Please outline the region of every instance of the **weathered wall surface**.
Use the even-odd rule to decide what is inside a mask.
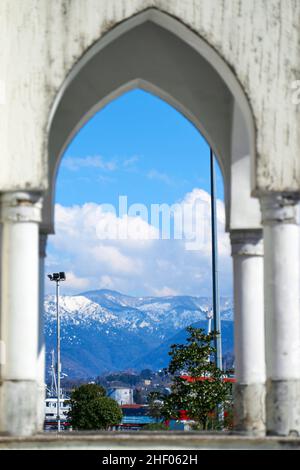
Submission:
[[[21,188],[44,189],[47,185],[47,126],[52,103],[68,73],[86,50],[116,24],[148,7],[155,7],[177,18],[200,35],[214,47],[235,72],[249,99],[253,110],[257,131],[257,142],[256,189],[279,191],[298,191],[300,187],[300,163],[298,155],[300,147],[300,128],[298,124],[300,109],[292,103],[292,82],[300,77],[300,1],[294,0],[79,0],[0,0],[0,79],[5,83],[6,95],[4,104],[0,104],[0,191]]]

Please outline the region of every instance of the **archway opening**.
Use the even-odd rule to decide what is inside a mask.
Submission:
[[[63,156],[58,174],[56,196],[56,235],[49,238],[47,271],[64,270],[68,274],[60,300],[63,387],[67,393],[82,382],[97,381],[110,391],[117,387],[131,390],[132,396],[128,400],[137,401],[143,411],[148,410],[147,401],[150,393],[171,389],[171,376],[162,376],[161,371],[168,366],[171,343],[187,341],[186,327],[192,325],[207,331],[209,314],[212,308],[211,283],[211,220],[209,146],[194,125],[171,106],[153,95],[138,88],[122,95],[93,116],[70,143]],[[221,170],[217,166],[217,186],[218,190],[217,213],[220,262],[221,312],[223,323],[223,346],[224,364],[227,369],[233,366],[233,330],[232,281],[229,238],[225,231],[224,191]],[[45,304],[46,318],[47,383],[50,390],[53,376],[52,359],[56,341],[56,322],[55,299],[49,282]],[[123,204],[127,206],[125,212],[120,213]]]

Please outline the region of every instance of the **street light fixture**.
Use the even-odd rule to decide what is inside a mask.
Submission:
[[[59,305],[59,292],[60,282],[66,280],[65,272],[57,272],[59,273],[48,274],[48,278],[52,281],[56,283],[56,304],[57,326],[57,419],[58,433],[61,427],[60,424],[60,402],[61,390],[60,383],[61,373],[60,350],[60,328]]]

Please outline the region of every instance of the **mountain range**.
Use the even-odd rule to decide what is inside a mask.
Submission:
[[[97,290],[71,296],[60,296],[61,342],[63,372],[73,378],[90,378],[109,372],[132,369],[137,371],[147,368],[158,370],[168,365],[168,353],[171,344],[185,342],[186,336],[186,327],[190,324],[207,329],[207,314],[212,308],[211,298],[203,297],[181,296],[153,297],[133,297],[109,290]],[[223,354],[232,355],[233,347],[233,308],[231,298],[220,298],[220,305],[222,328],[222,340]],[[47,359],[47,371],[49,370],[50,352],[56,348],[56,309],[55,296],[49,295],[45,297],[45,328]]]

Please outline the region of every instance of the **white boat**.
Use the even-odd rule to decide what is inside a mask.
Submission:
[[[51,380],[51,388],[46,390],[48,395],[45,399],[45,409],[44,413],[45,417],[45,430],[53,430],[57,429],[57,387],[55,371],[55,364],[54,351],[51,352],[52,357],[51,370],[50,368]],[[69,398],[63,396],[61,391],[61,396],[59,402],[59,412],[62,429],[69,427],[68,418],[68,413],[70,410]]]
[[[57,398],[55,397],[45,398],[45,421],[44,428],[46,431],[57,430]],[[69,402],[67,398],[62,397],[60,400],[60,412],[61,430],[70,429],[70,424],[68,418],[68,413],[70,409]]]

